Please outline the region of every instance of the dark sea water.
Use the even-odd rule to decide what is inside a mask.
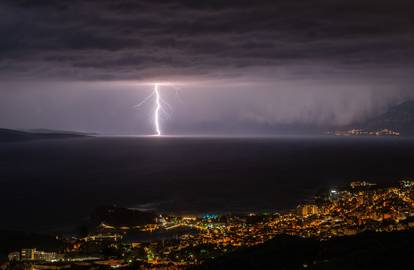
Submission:
[[[356,179],[385,183],[390,183],[405,177],[414,177],[414,140],[401,138],[366,138],[310,137],[262,138],[258,139],[248,138],[145,138],[98,137],[61,140],[42,140],[19,143],[0,143],[0,229],[18,229],[32,231],[58,230],[70,226],[80,225],[96,206],[110,204],[164,212],[189,213],[222,212],[274,211],[292,208],[299,202],[310,197],[317,191],[345,184]]]

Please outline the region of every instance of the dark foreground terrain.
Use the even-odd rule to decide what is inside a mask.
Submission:
[[[190,270],[226,270],[231,269],[244,270],[283,269],[287,270],[296,269],[337,269],[341,270],[378,269],[411,269],[414,252],[413,240],[414,236],[414,231],[406,231],[402,232],[384,232],[380,233],[368,232],[360,234],[356,236],[333,239],[326,241],[321,241],[314,239],[307,239],[284,235],[279,236],[261,245],[236,251],[215,259],[193,268]],[[15,233],[13,237],[9,236],[9,240],[18,241],[15,243],[29,243],[41,241],[42,236]],[[95,265],[91,266],[83,263],[72,263],[70,267],[66,264],[66,269],[79,269],[85,270],[94,269],[111,269],[107,266]],[[58,241],[49,240],[43,243],[44,247],[59,245]],[[138,263],[121,268],[125,270],[134,269],[140,269],[140,264]],[[24,269],[17,265],[12,263],[5,269]],[[7,240],[3,236],[2,241]],[[3,262],[6,257],[2,257]]]
[[[413,244],[414,236],[414,231],[407,231],[403,232],[381,233],[366,232],[352,237],[346,237],[324,241],[287,236],[280,236],[273,239],[260,246],[241,250],[226,255],[213,261],[209,261],[197,267],[192,270],[221,270],[236,269],[240,270],[285,269],[342,269],[347,270],[364,269],[411,269],[413,264],[412,259],[414,255],[414,248]]]

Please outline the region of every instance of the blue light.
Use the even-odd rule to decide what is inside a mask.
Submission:
[[[220,216],[217,214],[207,214],[201,217],[203,218],[201,219],[206,220],[216,219]]]

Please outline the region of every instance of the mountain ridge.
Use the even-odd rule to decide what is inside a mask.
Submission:
[[[414,100],[404,102],[392,107],[384,113],[368,120],[362,126],[364,129],[373,130],[391,129],[401,133],[403,135],[414,135]]]

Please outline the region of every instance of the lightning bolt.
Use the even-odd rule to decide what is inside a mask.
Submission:
[[[155,131],[154,136],[162,136],[161,124],[160,122],[162,114],[169,119],[170,117],[170,113],[173,112],[173,107],[168,103],[161,97],[160,88],[161,83],[154,83],[153,92],[152,90],[151,94],[146,97],[140,102],[136,105],[133,107],[138,108],[139,108],[146,103],[151,99],[154,98],[155,108],[153,112],[153,123]],[[176,93],[177,97],[180,97],[178,93],[178,89],[175,87],[173,88],[176,88]],[[166,86],[170,85],[164,83],[161,85],[168,85]],[[179,100],[182,102],[181,97]]]
[[[159,87],[157,83],[154,85],[155,103],[156,105],[154,113],[154,124],[156,132],[155,136],[161,136],[161,132],[159,120],[159,115],[161,108],[162,110],[161,103],[161,99],[159,89]]]

